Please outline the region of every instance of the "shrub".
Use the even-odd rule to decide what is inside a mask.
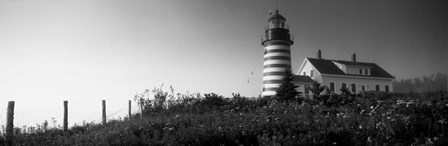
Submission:
[[[313,94],[314,98],[318,97],[323,92],[326,90],[328,90],[328,87],[327,86],[321,85],[322,84],[316,81],[314,81],[313,84],[310,89]]]
[[[293,73],[290,71],[292,70],[286,70],[283,78],[282,83],[279,88],[276,92],[276,99],[279,101],[286,101],[295,100],[297,96],[297,95],[301,94],[295,89],[299,86],[296,86],[293,82],[292,84],[293,78]]]
[[[214,93],[210,93],[208,94],[204,94],[204,97],[200,102],[201,105],[211,109],[216,109],[220,107],[225,105],[226,103],[226,102],[223,96]]]

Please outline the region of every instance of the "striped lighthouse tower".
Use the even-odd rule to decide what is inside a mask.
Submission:
[[[285,23],[286,19],[276,10],[275,14],[269,13],[270,17],[268,21],[268,25],[265,29],[265,34],[262,36],[261,43],[264,47],[264,58],[263,81],[262,97],[275,95],[282,81],[284,74],[286,70],[291,70],[291,58],[290,47],[293,43],[293,36],[289,32],[289,27]]]

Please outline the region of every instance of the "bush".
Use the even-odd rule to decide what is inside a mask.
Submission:
[[[286,70],[283,78],[282,83],[279,88],[276,92],[275,98],[279,101],[284,102],[282,101],[299,100],[300,103],[301,101],[301,100],[295,97],[300,94],[296,89],[299,86],[296,86],[293,82],[293,72],[292,74],[291,70]]]
[[[204,99],[201,100],[200,103],[205,106],[213,109],[214,108],[218,108],[226,104],[226,101],[225,101],[223,96],[215,94],[216,93],[210,93],[208,94],[204,94]]]

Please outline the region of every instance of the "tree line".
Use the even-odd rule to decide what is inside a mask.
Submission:
[[[448,86],[447,79],[448,75],[447,74],[438,73],[434,75],[434,74],[428,77],[426,76],[409,79],[394,80],[393,83],[393,87],[395,92],[407,93],[411,92],[418,93],[428,92],[441,91],[446,91],[448,90]]]

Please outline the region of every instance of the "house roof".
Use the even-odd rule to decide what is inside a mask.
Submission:
[[[319,59],[313,58],[305,58],[322,74],[342,75],[351,76],[358,76],[369,77],[390,78],[394,78],[393,76],[383,69],[376,64],[375,63],[357,62],[346,61],[336,60]],[[333,63],[333,61],[341,64],[353,66],[360,66],[369,67],[371,72],[370,76],[356,75],[350,74],[346,74],[337,66]]]
[[[313,83],[314,81],[311,77],[307,76],[299,75],[293,75],[293,81],[296,82],[300,82]]]

